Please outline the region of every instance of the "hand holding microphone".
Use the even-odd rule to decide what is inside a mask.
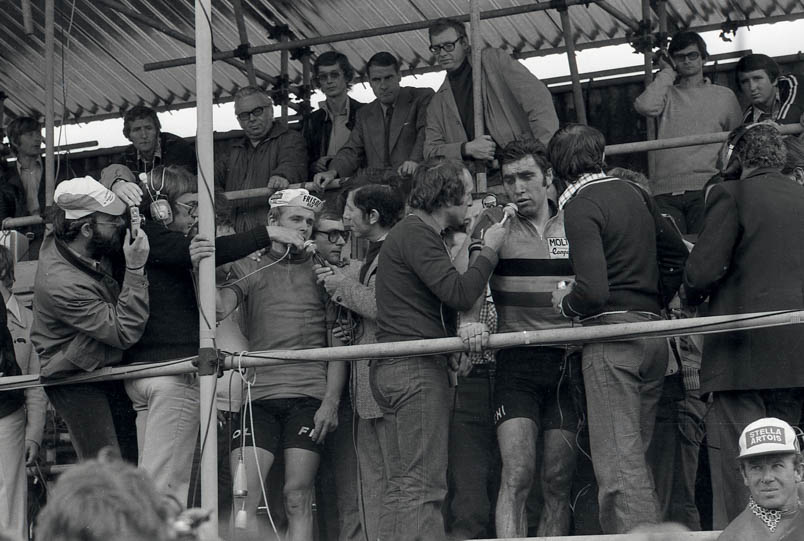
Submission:
[[[271,241],[291,246],[292,247],[299,251],[305,250],[306,246],[306,243],[301,233],[292,229],[280,226],[267,226],[266,229]]]
[[[504,215],[501,221],[500,220],[500,225],[504,225],[507,220],[514,217],[518,211],[518,206],[514,203],[508,203],[503,207],[503,211]]]

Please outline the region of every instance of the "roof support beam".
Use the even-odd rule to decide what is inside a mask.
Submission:
[[[114,0],[95,0],[95,3],[103,5],[120,13],[133,20],[146,25],[189,46],[194,46],[195,42],[193,38],[175,30],[148,16],[131,9],[120,3]],[[223,60],[227,63],[248,74],[250,60],[244,63],[233,57]],[[260,70],[254,70],[255,77],[259,77],[265,81],[272,84],[276,83],[276,78]],[[250,67],[253,71],[253,62]],[[256,80],[255,83],[249,83],[256,85]]]
[[[367,29],[337,34],[258,46],[248,48],[248,54],[252,55],[261,54],[301,47],[308,47],[370,37],[392,34],[424,29],[429,27],[433,20],[423,20],[414,22],[371,29]],[[563,6],[599,4],[606,0],[567,0],[557,1],[553,0],[549,2],[544,2],[480,12],[480,19],[487,19],[503,17],[558,8]],[[152,71],[191,64],[195,62],[195,57],[185,57],[177,59],[145,64],[144,71]],[[237,51],[224,51],[213,54],[213,60],[222,60],[235,57]],[[470,15],[460,15],[451,18],[463,22],[469,21]]]
[[[34,26],[33,21],[31,4],[30,0],[20,0],[23,19],[23,23],[25,34],[29,36],[34,34]]]
[[[624,24],[633,32],[638,32],[640,29],[638,22],[633,20],[624,13],[606,2],[601,2],[596,5]]]

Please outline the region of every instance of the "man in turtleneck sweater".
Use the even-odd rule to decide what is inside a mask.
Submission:
[[[668,49],[670,61],[664,58],[659,60],[660,69],[654,80],[634,102],[635,109],[644,116],[657,118],[659,139],[732,130],[742,124],[742,114],[737,98],[730,89],[712,83],[703,76],[703,65],[707,57],[706,44],[698,33],[685,31],[674,34]],[[704,206],[703,186],[717,172],[716,163],[719,143],[654,151],[648,155],[652,165],[651,188],[661,212],[671,214],[683,234],[697,234],[701,231]]]
[[[472,69],[468,38],[463,22],[440,18],[429,27],[431,51],[442,68],[447,71],[447,76],[428,107],[424,149],[425,158],[436,156],[468,160],[493,160],[495,149],[518,139],[535,139],[546,145],[558,127],[558,120],[550,92],[536,77],[504,51],[492,48],[483,49],[481,58],[483,82],[483,106],[485,126],[485,134],[474,134],[473,111],[474,107]]]

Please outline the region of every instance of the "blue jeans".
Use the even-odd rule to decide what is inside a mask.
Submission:
[[[665,339],[642,339],[617,342],[590,343],[584,346],[582,368],[587,400],[591,452],[595,474],[598,484],[599,516],[603,532],[608,534],[628,532],[639,524],[660,522],[661,516],[653,479],[646,460],[646,453],[650,443],[668,359],[668,349]],[[648,321],[659,317],[640,313],[629,313],[601,316],[592,324],[609,324]]]
[[[443,541],[445,537],[442,507],[447,491],[446,471],[447,467],[449,423],[452,392],[449,386],[445,356],[392,359],[372,362],[370,376],[372,391],[383,412],[383,418],[377,424],[387,477],[379,528],[379,540],[384,541]]]

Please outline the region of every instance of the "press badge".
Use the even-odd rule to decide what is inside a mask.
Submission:
[[[548,250],[550,259],[567,259],[569,256],[569,245],[568,240],[564,237],[547,237],[548,245]]]

